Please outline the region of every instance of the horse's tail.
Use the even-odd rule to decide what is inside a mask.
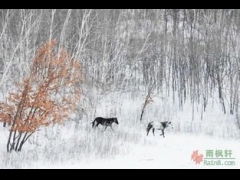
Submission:
[[[93,129],[95,125],[95,119],[92,123],[91,121],[92,127]]]
[[[147,136],[149,132],[153,126],[153,121],[149,123],[146,130],[147,132]]]

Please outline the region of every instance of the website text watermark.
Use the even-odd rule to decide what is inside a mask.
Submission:
[[[219,150],[207,150],[206,149],[205,154],[200,153],[198,150],[194,151],[193,152],[191,156],[191,160],[197,164],[202,164],[208,166],[235,166],[236,164],[235,160],[237,159],[235,158],[234,158],[232,150],[221,150],[217,149]]]

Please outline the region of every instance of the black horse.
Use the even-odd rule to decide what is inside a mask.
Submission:
[[[147,137],[148,135],[150,130],[152,129],[153,134],[155,137],[154,131],[155,133],[155,129],[157,130],[161,130],[162,132],[163,133],[159,135],[161,136],[162,134],[165,139],[164,133],[164,129],[171,125],[172,127],[173,129],[173,127],[170,121],[160,122],[155,122],[153,121],[149,123],[147,129]]]
[[[117,119],[116,117],[114,118],[107,118],[97,117],[97,119],[96,117],[92,123],[92,128],[94,128],[98,127],[99,123],[100,124],[103,126],[105,126],[105,131],[109,125],[113,131],[112,124],[114,123],[119,124]]]

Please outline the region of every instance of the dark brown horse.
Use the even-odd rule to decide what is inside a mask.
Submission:
[[[119,123],[116,117],[112,118],[107,118],[97,117],[97,119],[96,117],[92,123],[92,128],[94,128],[98,127],[99,123],[100,124],[103,126],[105,126],[105,130],[106,130],[108,126],[113,130],[112,125],[114,123],[119,124]]]

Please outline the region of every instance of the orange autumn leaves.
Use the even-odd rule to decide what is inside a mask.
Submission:
[[[36,131],[39,127],[44,125],[46,126],[52,123],[60,123],[69,116],[70,113],[74,112],[77,102],[80,98],[80,84],[82,79],[81,68],[79,61],[75,59],[72,59],[65,49],[61,48],[57,51],[56,50],[57,40],[51,40],[40,47],[37,51],[32,63],[29,76],[17,84],[17,91],[9,94],[8,103],[0,103],[0,121],[6,122],[11,124],[10,129],[12,131],[20,133],[32,132]]]

